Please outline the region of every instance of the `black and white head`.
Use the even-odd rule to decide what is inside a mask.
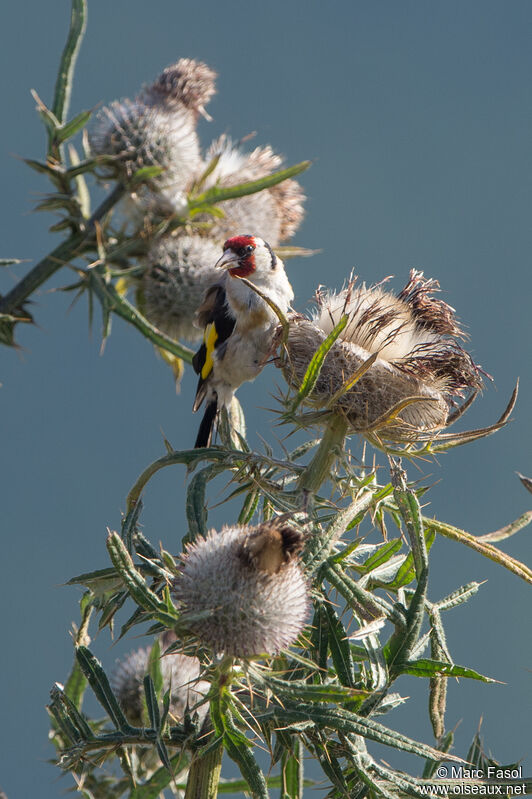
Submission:
[[[258,300],[258,295],[253,294],[253,301],[249,299],[250,289],[241,278],[252,283],[262,292],[266,293],[282,313],[286,312],[293,297],[293,291],[285,272],[283,261],[275,255],[270,245],[260,237],[251,235],[239,235],[224,241],[223,254],[215,266],[226,271],[228,279],[226,283],[226,289],[237,304],[248,303],[252,306],[261,304]],[[273,323],[277,318],[273,311],[267,311]]]
[[[216,268],[225,268],[232,277],[244,277],[250,279],[255,275],[265,276],[270,274],[273,276],[280,266],[282,268],[282,262],[277,258],[269,244],[259,237],[245,234],[233,237],[225,241],[223,248],[223,254],[216,264]]]

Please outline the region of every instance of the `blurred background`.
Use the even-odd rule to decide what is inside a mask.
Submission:
[[[204,146],[224,131],[236,139],[257,130],[251,146],[270,144],[291,163],[313,158],[313,167],[300,178],[308,196],[306,220],[293,243],[322,250],[318,256],[287,262],[299,310],[305,309],[318,283],[339,287],[352,269],[368,283],[395,274],[394,288],[403,286],[412,266],[440,280],[445,298],[467,326],[475,359],[495,378],[461,424],[461,429],[493,423],[503,410],[519,375],[522,389],[512,423],[497,435],[409,469],[409,477],[433,484],[427,512],[478,535],[495,530],[527,510],[531,501],[514,472],[532,473],[530,423],[531,172],[530,33],[532,6],[528,1],[379,2],[293,3],[271,0],[266,4],[126,0],[89,0],[88,26],[76,72],[70,115],[122,96],[132,96],[167,65],[183,55],[204,60],[219,72],[218,93],[208,107],[214,122],[199,121]],[[40,291],[31,308],[38,327],[18,327],[19,350],[1,350],[2,533],[2,761],[0,784],[9,797],[58,798],[72,782],[51,765],[45,707],[52,682],[65,680],[73,658],[69,627],[77,620],[80,592],[61,584],[76,574],[107,566],[105,527],[118,528],[128,489],[145,466],[164,453],[162,431],[176,449],[192,446],[198,418],[190,415],[195,379],[188,369],[177,397],[170,371],[137,332],[117,319],[102,356],[98,313],[90,335],[86,298],[71,308],[72,295],[49,290],[73,281],[65,269]],[[429,597],[435,601],[470,580],[487,581],[473,600],[445,615],[450,649],[456,661],[501,680],[492,686],[464,680],[450,683],[447,728],[457,726],[455,752],[463,757],[482,717],[485,745],[502,764],[529,759],[532,753],[530,586],[461,545],[438,539],[432,551]],[[1,293],[60,241],[47,230],[56,219],[30,211],[49,184],[20,161],[20,157],[42,158],[46,140],[29,91],[32,87],[49,104],[71,13],[69,0],[12,2],[4,4],[0,52],[2,63],[0,150],[2,238],[0,256],[29,259],[28,263],[1,271]],[[176,552],[185,527],[183,467],[161,471],[147,488],[143,518],[145,535]],[[384,722],[417,739],[431,741],[425,681],[402,677],[397,688],[412,699],[387,717]],[[250,428],[271,441],[278,433],[267,410],[278,375],[272,367],[238,392]],[[92,646],[107,668],[119,654],[143,643],[131,639],[115,647],[106,632]],[[529,529],[500,545],[517,559],[532,561]],[[381,752],[394,765],[418,771],[420,763]],[[213,525],[232,520],[224,505],[209,516]],[[361,442],[353,437],[350,449],[361,452]],[[211,505],[221,497],[211,488]],[[308,795],[324,796],[323,786]]]

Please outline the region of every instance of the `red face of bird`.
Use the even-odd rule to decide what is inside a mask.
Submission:
[[[224,244],[224,251],[222,256],[215,265],[215,268],[226,269],[232,277],[248,277],[257,272],[266,273],[275,269],[278,260],[268,243],[256,236],[248,235],[240,235],[228,239]]]

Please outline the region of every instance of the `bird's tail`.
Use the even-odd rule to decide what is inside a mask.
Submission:
[[[205,411],[201,422],[199,428],[195,444],[195,448],[208,447],[211,445],[213,431],[218,409],[218,403],[217,396],[215,395],[207,401]]]

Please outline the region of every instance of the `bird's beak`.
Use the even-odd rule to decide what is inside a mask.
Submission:
[[[217,269],[226,269],[231,268],[232,265],[238,262],[240,257],[231,249],[229,247],[223,254],[220,259],[216,262],[215,267]]]

